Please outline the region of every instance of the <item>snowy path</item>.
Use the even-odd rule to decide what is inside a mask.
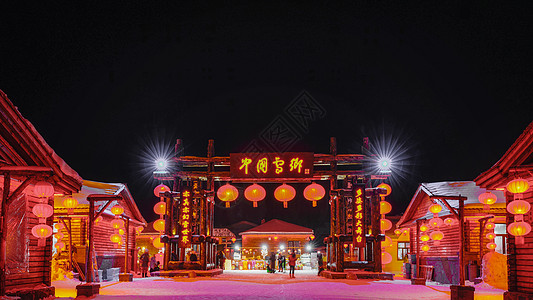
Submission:
[[[146,299],[150,300],[165,299],[326,299],[450,299],[449,287],[440,285],[418,286],[412,285],[406,280],[383,281],[363,280],[331,280],[320,277],[313,271],[296,271],[296,279],[289,279],[287,274],[267,274],[263,271],[227,271],[222,275],[211,278],[135,278],[133,282],[109,282],[103,283],[99,295],[93,299],[134,300]],[[76,281],[56,281],[52,283],[56,288],[56,297],[74,297]],[[503,299],[503,291],[485,286],[477,286],[476,291],[476,299]]]

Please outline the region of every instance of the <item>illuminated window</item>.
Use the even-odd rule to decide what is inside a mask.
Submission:
[[[410,244],[409,242],[398,242],[397,253],[397,259],[400,260],[404,260],[404,259],[408,253],[409,252]]]

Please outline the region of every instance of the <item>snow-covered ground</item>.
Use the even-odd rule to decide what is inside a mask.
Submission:
[[[296,279],[290,279],[287,273],[266,274],[267,271],[251,270],[249,271],[224,271],[224,274],[211,278],[163,278],[159,277],[135,278],[133,282],[105,282],[101,284],[100,295],[94,299],[133,300],[146,299],[150,300],[169,299],[315,299],[450,299],[450,286],[430,283],[426,286],[419,286],[411,285],[409,280],[397,279],[390,281],[360,280],[332,280],[317,276],[315,271],[296,271]],[[70,299],[76,296],[75,286],[80,283],[75,280],[64,280],[51,283],[56,287],[56,296],[65,299]],[[503,299],[503,290],[495,289],[485,284],[476,285],[476,299]]]

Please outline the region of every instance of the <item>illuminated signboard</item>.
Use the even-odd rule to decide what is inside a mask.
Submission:
[[[232,178],[304,178],[313,176],[313,172],[314,154],[307,152],[300,153],[292,152],[284,153],[230,153],[230,172]]]
[[[365,238],[365,185],[354,185],[353,218],[353,245],[355,249],[355,247],[364,248],[366,243]]]
[[[192,218],[191,209],[192,191],[191,187],[182,187],[181,193],[180,210],[179,217],[180,215],[179,225],[180,223],[179,240],[179,248],[190,248],[191,244],[192,234]]]

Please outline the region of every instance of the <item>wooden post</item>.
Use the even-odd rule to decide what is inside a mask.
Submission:
[[[381,231],[380,208],[379,198],[376,191],[373,189],[371,196],[371,224],[373,240],[373,254],[374,268],[374,272],[382,272],[381,247],[380,235]]]
[[[343,270],[342,263],[341,253],[340,249],[340,242],[338,236],[340,233],[338,220],[339,221],[339,194],[331,200],[331,231],[332,252],[336,267],[336,271],[339,272]],[[337,177],[336,173],[337,165],[336,158],[337,152],[336,137],[330,137],[330,154],[334,157],[330,163],[330,168],[332,172],[330,179],[330,196],[332,191],[337,189]]]
[[[68,219],[69,223],[68,221],[69,227],[68,225],[69,243],[69,254],[70,270],[72,271],[74,269],[72,259],[72,224],[70,216]],[[65,226],[65,222],[63,220],[63,222]]]
[[[464,247],[465,243],[464,224],[464,199],[459,199],[459,215],[460,229],[459,227],[460,233],[460,249],[459,253],[460,273],[460,285],[463,286],[465,285],[464,259]]]
[[[93,242],[94,228],[94,202],[92,199],[86,198],[89,202],[89,206],[88,227],[88,238],[89,242],[88,249],[89,247],[88,254],[87,263],[86,270],[87,268],[86,277],[86,282],[88,283],[92,283],[93,281],[93,248],[94,240]]]
[[[420,278],[420,261],[421,263],[420,254],[420,224],[422,220],[416,220],[416,264],[416,277],[414,278]]]
[[[165,197],[165,202],[166,204],[165,209],[165,213],[164,217],[165,221],[165,234],[167,237],[171,236],[172,227],[173,223],[172,212],[173,214],[173,200],[172,193],[169,197]],[[171,251],[170,243],[169,241],[164,243],[164,247],[163,264],[162,268],[163,270],[167,270],[168,268],[168,264],[170,259],[170,255]]]
[[[6,253],[7,249],[7,219],[6,215],[7,203],[10,191],[10,173],[6,172],[3,173],[4,179],[3,194],[1,203],[0,222],[1,223],[0,228],[1,232],[0,243],[0,270],[1,274],[0,287],[0,296],[6,296],[6,261],[7,257]]]
[[[125,268],[124,273],[129,273],[128,266],[129,258],[128,260],[129,252],[129,238],[130,230],[129,226],[130,222],[129,218],[126,218],[125,221],[126,236],[125,239]]]

